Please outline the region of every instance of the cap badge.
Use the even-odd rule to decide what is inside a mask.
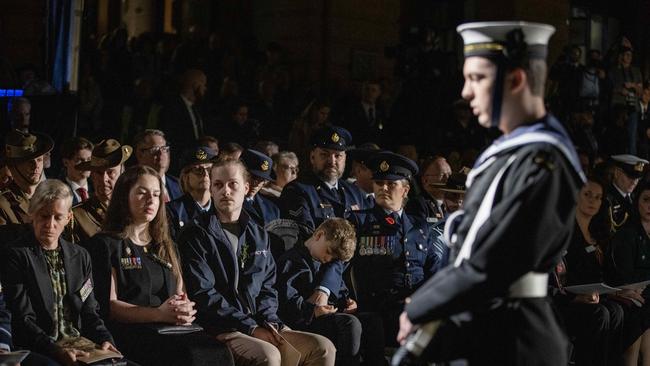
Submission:
[[[340,138],[340,137],[337,133],[333,133],[335,134],[332,134],[331,138],[332,142],[337,143],[339,142]]]
[[[642,172],[645,164],[643,162],[639,162],[635,164],[634,169],[634,170],[638,172]]]
[[[200,149],[196,151],[195,157],[199,160],[206,160],[208,156],[207,157],[207,153],[204,150]]]
[[[265,160],[264,160],[260,167],[262,171],[267,171],[269,168],[269,162]]]
[[[389,167],[390,167],[388,163],[385,160],[381,162],[379,167],[380,169],[380,171],[384,172],[388,171]]]

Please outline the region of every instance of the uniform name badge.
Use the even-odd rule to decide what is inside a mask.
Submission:
[[[120,258],[120,262],[122,270],[142,269],[142,264],[141,257],[122,257],[124,258]]]
[[[85,302],[88,297],[92,292],[93,291],[93,287],[92,282],[90,278],[88,278],[81,288],[79,292],[80,297],[83,303],[84,302]]]

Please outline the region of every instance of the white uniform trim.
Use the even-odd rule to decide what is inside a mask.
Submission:
[[[446,244],[450,249],[455,244],[456,240],[455,233],[455,228],[462,218],[465,212],[465,211],[461,209],[449,215],[445,222],[443,233],[443,237]]]
[[[513,298],[539,298],[546,297],[548,288],[548,273],[531,272],[525,274],[513,283],[509,288],[508,293],[508,297]]]
[[[493,161],[494,155],[504,150],[517,146],[541,142],[550,144],[558,148],[559,151],[577,168],[579,168],[579,162],[573,161],[575,160],[575,156],[561,140],[548,133],[534,132],[529,132],[505,141],[496,145],[492,145],[481,154],[481,157],[485,157],[487,160],[472,170],[468,176],[467,182],[467,186],[469,186],[478,173],[484,170],[483,165],[488,164],[488,167]],[[580,168],[578,171],[580,176],[583,181],[586,181],[586,177]]]
[[[493,180],[488,189],[481,204],[464,241],[457,257],[454,263],[455,267],[459,267],[463,260],[470,258],[472,247],[478,232],[485,222],[489,219],[493,205],[497,189],[501,182],[502,177],[511,165],[517,158],[517,155],[513,155],[508,158],[506,163],[499,171]]]
[[[467,177],[466,182],[466,187],[468,188],[472,185],[473,181],[477,175],[481,173],[489,167],[495,160],[496,162],[496,158],[497,157],[493,156],[488,159],[475,168],[470,170]]]

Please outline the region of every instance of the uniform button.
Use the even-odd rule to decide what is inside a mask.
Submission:
[[[410,267],[410,262],[406,262],[406,267]]]
[[[410,254],[409,250],[408,252],[407,250],[405,253],[406,256],[409,256]]]
[[[405,243],[409,240],[407,238],[404,238],[403,242]]]

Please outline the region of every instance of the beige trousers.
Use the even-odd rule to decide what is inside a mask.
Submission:
[[[247,335],[240,332],[220,333],[216,339],[226,344],[232,353],[237,366],[256,366],[260,365],[279,366],[282,364],[282,355],[280,350],[271,343]],[[323,336],[311,333],[291,330],[284,330],[279,333],[301,354],[299,365],[308,366],[333,366],[335,362],[336,348],[330,340]]]

